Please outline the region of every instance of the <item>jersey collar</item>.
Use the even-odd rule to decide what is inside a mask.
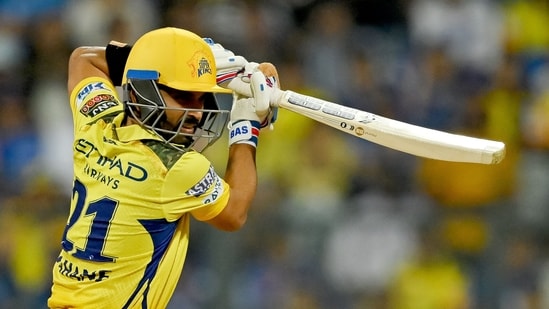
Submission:
[[[116,134],[117,139],[122,142],[126,142],[139,140],[152,139],[161,141],[160,137],[146,129],[137,124],[127,125],[121,125],[124,118],[124,113],[120,113],[114,118],[113,123],[115,125],[113,135]]]

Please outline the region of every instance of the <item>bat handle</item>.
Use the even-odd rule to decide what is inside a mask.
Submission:
[[[285,101],[285,97],[287,93],[287,91],[282,90],[278,88],[273,88],[270,99],[270,106],[273,107],[279,107]]]
[[[250,86],[250,84],[243,81],[239,78],[234,78],[228,82],[224,87],[225,87],[240,95],[248,97],[252,97],[252,92]]]
[[[239,78],[233,78],[226,86],[226,88],[230,89],[234,92],[240,95],[251,97],[252,93],[250,86],[250,84],[243,81]],[[284,100],[284,96],[286,95],[286,91],[284,91],[278,88],[273,88],[273,91],[271,95],[270,102],[271,107],[278,107]]]

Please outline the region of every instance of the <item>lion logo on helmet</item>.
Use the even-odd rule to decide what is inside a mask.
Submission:
[[[201,51],[197,51],[193,56],[187,63],[191,70],[192,77],[199,78],[205,74],[213,74],[213,71],[211,66],[206,54],[205,53]]]

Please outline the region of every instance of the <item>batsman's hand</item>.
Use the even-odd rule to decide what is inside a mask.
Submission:
[[[258,98],[263,102],[260,108],[256,108],[256,111],[260,119],[261,128],[269,127],[271,130],[274,128],[273,123],[277,120],[278,112],[278,107],[273,107],[269,104],[273,98],[274,89],[279,89],[278,78],[278,73],[275,66],[273,64],[265,62],[260,64],[250,62],[245,67],[244,71],[238,74],[236,78],[232,79],[227,86],[230,89],[239,97],[247,97]],[[258,72],[262,73],[261,75],[257,74]],[[259,79],[261,78],[265,79],[262,81]]]
[[[229,145],[236,143],[246,143],[256,147],[260,130],[263,126],[263,124],[267,123],[271,113],[270,100],[272,88],[267,86],[268,77],[267,79],[263,72],[257,69],[249,77],[249,84],[252,97],[243,96],[233,92],[233,103],[231,111],[229,129],[230,130]]]
[[[226,84],[233,79],[236,78],[239,73],[243,72],[245,67],[248,62],[244,57],[240,56],[236,56],[233,52],[229,50],[224,48],[221,44],[215,42],[210,38],[203,38],[204,40],[209,46],[214,56],[215,61],[216,65],[216,81],[218,85],[226,87]]]
[[[218,85],[231,90],[236,94],[238,98],[250,98],[255,97],[257,91],[254,85],[251,85],[252,74],[260,70],[265,78],[266,93],[269,95],[269,100],[272,100],[272,88],[279,88],[278,79],[278,73],[274,65],[266,62],[259,64],[255,62],[248,62],[243,56],[237,56],[231,51],[225,48],[220,44],[215,42],[210,38],[204,38],[204,40],[210,47],[214,56],[216,64],[216,80]],[[278,107],[272,107],[268,106],[265,110],[258,110],[258,114],[260,119],[261,128],[269,127],[272,130],[278,114]]]

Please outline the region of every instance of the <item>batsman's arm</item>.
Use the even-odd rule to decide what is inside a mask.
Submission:
[[[108,72],[109,72],[105,55],[105,47],[83,46],[75,49],[70,55],[68,69],[68,93],[70,95],[79,82],[89,77],[100,77],[110,79]]]
[[[225,231],[235,231],[240,229],[246,222],[248,213],[256,193],[257,187],[256,154],[256,148],[248,144],[234,144],[230,146],[226,171],[223,179],[229,184],[230,190],[230,195],[228,203],[222,211],[216,217],[206,222],[219,229]]]
[[[236,230],[243,226],[246,221],[247,215],[256,193],[257,187],[256,152],[261,125],[269,115],[271,92],[271,88],[266,86],[267,80],[262,70],[252,74],[248,86],[251,90],[252,97],[234,96],[231,112],[229,140],[229,156],[225,178],[230,187],[230,195],[228,203],[224,210],[217,216],[208,222],[221,230],[231,231]],[[266,65],[262,67],[266,74],[275,74],[277,69],[270,65]]]
[[[69,59],[68,80],[68,88],[69,96],[74,87],[82,80],[91,76],[105,78],[111,80],[114,86],[121,86],[122,78],[126,61],[131,49],[131,45],[115,41],[111,41],[107,46],[84,46],[76,48],[71,54]]]

